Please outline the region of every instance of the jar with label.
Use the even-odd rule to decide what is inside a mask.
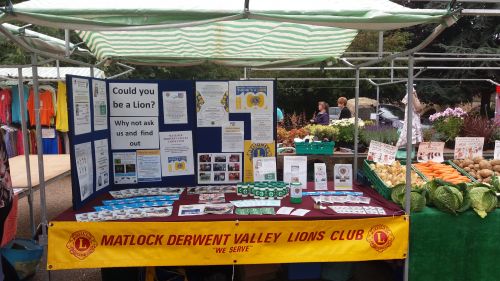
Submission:
[[[293,204],[298,204],[302,203],[302,186],[300,182],[294,182],[290,184],[290,202]]]

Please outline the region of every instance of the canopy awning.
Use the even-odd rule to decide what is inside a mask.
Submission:
[[[139,1],[125,0],[95,0],[79,1],[53,0],[33,0],[17,4],[0,16],[0,22],[13,20],[53,27],[80,30],[79,35],[99,59],[110,58],[134,64],[165,64],[188,65],[208,61],[230,65],[261,66],[274,66],[307,64],[342,55],[359,30],[389,30],[427,23],[443,23],[449,14],[448,10],[420,9],[410,9],[387,0],[246,0],[166,0],[162,1],[146,0]]]
[[[41,79],[65,79],[66,75],[84,76],[87,77],[91,76],[90,68],[86,67],[38,67],[37,69],[38,77]],[[3,78],[18,78],[18,68],[0,68],[0,80]],[[22,71],[23,78],[28,79],[32,79],[32,68],[23,68]],[[105,74],[101,69],[94,68],[94,77],[99,78],[105,78]]]

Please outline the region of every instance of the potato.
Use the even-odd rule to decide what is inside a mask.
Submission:
[[[482,157],[476,157],[472,159],[475,164],[479,164],[483,159]]]
[[[472,170],[468,167],[466,167],[463,169],[467,172],[470,172]]]
[[[480,176],[483,178],[487,178],[492,176],[493,175],[493,171],[492,171],[488,169],[483,169],[479,171]]]
[[[493,168],[494,171],[496,172],[500,172],[500,165],[495,165]]]
[[[482,180],[484,181],[482,182],[486,183],[490,183],[491,181],[491,177],[488,177]]]
[[[490,163],[493,167],[494,166],[500,165],[500,159],[495,159],[497,160],[491,160]]]
[[[479,164],[474,164],[474,169],[479,170],[480,170]]]
[[[485,160],[481,160],[479,163],[480,170],[481,169],[487,169],[491,170],[491,168],[492,168],[490,163],[488,162],[490,161]]]
[[[464,165],[464,166],[468,166],[472,164],[473,165],[474,163],[475,162],[470,159],[464,159],[466,160],[462,160],[462,161]]]

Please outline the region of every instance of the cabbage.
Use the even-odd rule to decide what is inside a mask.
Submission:
[[[463,204],[463,196],[459,189],[455,187],[451,186],[439,186],[434,192],[431,197],[434,205],[439,209],[445,212],[451,213],[456,215],[457,210],[461,208]]]
[[[418,212],[423,210],[423,209],[426,205],[426,197],[418,192],[412,191],[410,196],[410,211],[415,212],[413,211]],[[402,204],[403,208],[407,209],[406,208],[406,194],[404,194]]]
[[[486,217],[488,211],[489,213],[496,208],[498,200],[495,193],[491,190],[485,187],[475,187],[470,191],[468,195],[470,198],[472,207],[477,214],[482,218]]]
[[[392,188],[391,195],[391,200],[396,203],[400,205],[401,205],[402,202],[404,197],[405,192],[405,188],[406,188],[405,184],[398,184]]]
[[[437,188],[438,187],[438,183],[434,180],[430,180],[432,181],[429,181],[423,185],[422,184],[422,189],[426,191],[425,193],[425,197],[427,205],[431,206],[433,205],[431,196]]]
[[[499,177],[496,175],[494,175],[491,179],[490,185],[491,183],[492,189],[495,193],[496,192],[500,193],[500,177]]]

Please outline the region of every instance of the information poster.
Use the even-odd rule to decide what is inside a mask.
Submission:
[[[105,130],[108,128],[108,118],[107,97],[106,82],[99,80],[92,80],[93,105],[94,119],[93,118],[94,124],[94,131]]]
[[[254,157],[253,160],[253,175],[254,181],[277,181],[276,158],[274,157]]]
[[[197,127],[220,127],[224,124],[229,121],[228,89],[228,82],[196,82],[196,101],[197,123]]]
[[[242,152],[244,148],[244,121],[230,121],[222,126],[222,152]]]
[[[266,111],[273,111],[273,81],[229,81],[229,90],[230,112],[235,113],[256,113]]]
[[[198,153],[198,184],[206,184],[217,183],[215,184],[234,183],[241,182],[242,178],[242,168],[241,161],[242,153]]]
[[[164,124],[187,124],[188,122],[187,104],[186,91],[165,91],[162,93],[163,99],[163,104]]]
[[[102,140],[98,140],[94,141],[95,161],[96,165],[95,169],[96,173],[96,192],[103,188],[108,187],[110,179],[109,159],[108,140],[103,138]]]
[[[160,150],[136,150],[137,162],[137,178],[138,182],[156,182],[161,181],[161,163]]]
[[[90,100],[89,86],[89,82],[87,79],[77,78],[72,78],[73,102],[73,107],[74,131],[74,135],[80,135],[92,132],[91,131]]]
[[[158,117],[111,117],[110,120],[111,146],[112,150],[129,149],[159,149],[158,123]]]
[[[353,173],[352,164],[335,164],[334,169],[334,189],[339,191],[346,190],[352,190],[353,188]]]
[[[328,188],[327,183],[327,177],[326,164],[324,163],[314,163],[314,181],[315,187],[314,185],[315,190],[327,190]]]
[[[251,138],[253,142],[258,143],[268,143],[273,142],[274,137],[273,132],[274,134],[273,112],[271,111],[266,113],[258,113],[252,114],[251,119]]]
[[[160,132],[160,143],[162,175],[163,177],[187,175],[194,175],[194,163],[193,148],[192,131],[178,131],[174,132]]]
[[[376,141],[371,140],[368,152],[367,160],[376,162],[377,163],[385,164],[390,165],[395,161],[398,148],[395,146],[390,145]]]
[[[443,157],[445,143],[443,142],[421,142],[419,146],[418,152],[417,155],[417,161],[420,162],[426,162],[430,161],[440,163],[444,162],[444,155]]]
[[[110,116],[158,116],[158,83],[109,83],[110,95]]]
[[[284,156],[284,166],[283,170],[284,178],[284,182],[289,183],[300,183],[302,189],[307,189],[307,156]]]
[[[244,147],[244,182],[254,182],[253,173],[253,158],[258,157],[275,157],[275,142],[265,144],[261,143],[254,143],[250,140],[245,140]]]
[[[75,159],[78,178],[80,190],[80,194],[81,200],[84,200],[90,196],[93,192],[93,171],[94,171],[92,159],[92,149],[90,141],[85,143],[74,145],[75,153]]]
[[[495,143],[494,155],[494,159],[500,159],[500,140],[496,140]]]
[[[114,152],[113,155],[113,160],[114,184],[136,184],[137,182],[136,154],[136,152]]]
[[[482,157],[483,153],[484,137],[455,137],[455,142],[454,159],[471,159],[477,157]]]

